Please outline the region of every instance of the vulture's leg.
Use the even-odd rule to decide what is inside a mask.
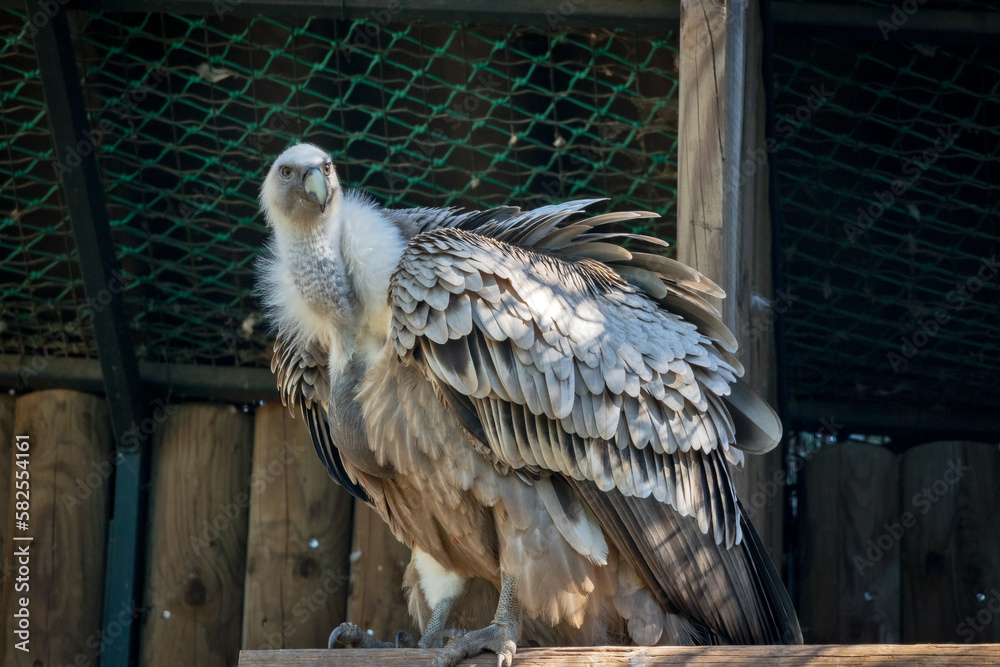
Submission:
[[[430,662],[428,667],[452,667],[465,658],[476,656],[488,650],[498,654],[497,667],[510,667],[516,650],[516,643],[521,633],[521,605],[516,593],[516,585],[513,576],[503,573],[499,602],[493,622],[487,627],[469,632],[448,644],[434,661]]]
[[[464,591],[464,589],[456,595],[443,598],[434,608],[421,638],[417,644],[418,648],[435,648],[435,639],[438,639],[438,635],[449,634],[446,629],[454,604]]]

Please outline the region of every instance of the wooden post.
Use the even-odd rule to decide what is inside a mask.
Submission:
[[[106,402],[93,396],[66,390],[47,390],[21,396],[16,403],[13,433],[28,436],[29,507],[26,530],[15,524],[16,502],[22,502],[22,496],[10,496],[6,549],[28,547],[28,579],[21,582],[20,562],[10,562],[17,567],[4,591],[3,624],[6,642],[3,665],[60,665],[97,664],[100,640],[113,641],[108,628],[101,628],[110,475],[113,471],[112,438]],[[27,654],[16,647],[22,639],[13,633],[21,597],[29,600],[30,639]],[[120,635],[135,618],[130,610],[116,636]],[[30,586],[25,592],[16,590],[18,582]],[[21,537],[32,537],[31,541],[14,540]],[[15,465],[13,471],[25,469]]]
[[[143,631],[141,664],[150,667],[229,666],[236,662],[240,645],[252,437],[252,419],[230,405],[189,404],[169,407],[169,417],[158,432],[154,449],[150,501],[148,576],[145,597],[148,614]]]
[[[353,510],[352,497],[329,477],[317,457],[304,421],[293,417],[281,403],[271,403],[257,410],[255,417],[253,471],[250,487],[251,497],[243,621],[243,649],[325,648],[330,631],[346,619]]]
[[[362,503],[355,503],[353,550],[351,556],[350,595],[348,601],[348,620],[365,629],[371,629],[376,637],[391,642],[398,630],[405,630],[415,637],[420,635],[409,615],[402,591],[403,574],[410,559],[410,550],[398,542],[382,519],[369,507]]]
[[[801,533],[801,595],[800,618],[807,644],[846,643],[898,643],[900,639],[900,540],[907,528],[899,508],[899,461],[896,455],[883,448],[858,443],[825,446],[805,465],[801,511],[803,529]]]
[[[995,445],[967,442],[937,442],[911,448],[902,455],[902,510],[915,516],[915,524],[902,538],[903,569],[902,576],[902,642],[1000,642],[1000,514],[997,503],[1000,486],[1000,452]]]
[[[724,288],[728,298],[717,304],[739,343],[739,357],[746,367],[745,380],[774,407],[777,402],[772,310],[764,305],[772,296],[771,236],[764,124],[766,105],[762,72],[762,31],[757,0],[737,0],[723,4],[713,0],[682,0],[681,6],[677,258],[703,273]],[[734,471],[735,487],[780,572],[782,555],[783,497],[782,455],[780,446],[765,456],[748,456],[744,469]]]

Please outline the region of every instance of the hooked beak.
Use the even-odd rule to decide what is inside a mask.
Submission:
[[[319,168],[315,167],[310,167],[306,172],[303,178],[303,187],[306,194],[320,206],[321,212],[325,212],[329,195],[329,187],[326,179]]]

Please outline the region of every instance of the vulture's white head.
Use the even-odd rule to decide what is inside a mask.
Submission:
[[[279,156],[272,165],[261,188],[260,200],[268,225],[277,228],[286,227],[302,229],[311,229],[328,219],[334,212],[343,195],[330,155],[312,144],[302,143],[290,147]]]

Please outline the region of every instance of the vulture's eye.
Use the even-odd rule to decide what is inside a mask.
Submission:
[[[284,166],[279,170],[280,175],[283,179],[287,179],[291,177],[293,173],[292,169],[288,166]]]
[[[324,174],[329,175],[332,173],[332,165],[331,163],[327,163],[323,165],[323,170]]]

